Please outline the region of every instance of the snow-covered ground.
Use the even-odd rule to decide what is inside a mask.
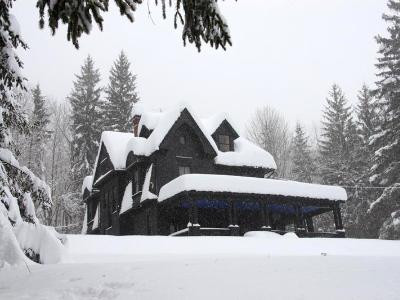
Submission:
[[[301,239],[289,237],[190,237],[149,237],[131,236],[123,237],[70,235],[67,252],[63,263],[54,265],[29,265],[30,273],[26,267],[9,267],[0,271],[0,299],[262,299],[400,299],[400,241],[357,240],[349,239]]]

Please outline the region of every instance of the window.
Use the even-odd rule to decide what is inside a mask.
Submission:
[[[228,135],[219,135],[218,138],[218,146],[221,151],[225,152],[230,151],[230,139]]]
[[[186,144],[186,140],[184,136],[180,136],[179,141],[181,142],[179,143],[183,145]]]
[[[186,174],[190,174],[191,172],[190,167],[186,166],[179,166],[179,176]]]

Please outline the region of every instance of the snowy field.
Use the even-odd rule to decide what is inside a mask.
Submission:
[[[361,240],[345,239],[302,239],[287,237],[268,238],[262,237],[149,237],[130,236],[124,237],[70,235],[64,262],[56,265],[30,265],[30,274],[26,267],[9,267],[0,271],[0,299],[168,299],[386,299],[400,299],[400,241]]]

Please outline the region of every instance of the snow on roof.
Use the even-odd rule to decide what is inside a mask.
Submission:
[[[119,213],[120,215],[132,208],[133,203],[132,192],[132,181],[130,181],[126,187],[124,193],[121,203],[120,213]]]
[[[192,113],[190,108],[186,105],[182,104],[176,109],[172,109],[165,112],[159,120],[156,127],[148,139],[150,148],[153,152],[159,149],[159,145],[160,145],[171,128],[175,123],[178,119],[183,111],[187,109],[190,114],[193,118],[200,129],[202,131],[209,142],[216,152],[218,150],[214,140],[212,138],[206,131],[203,127],[202,123],[197,119],[195,114]]]
[[[132,111],[133,115],[142,115],[146,110],[144,103],[141,102],[143,101],[140,101],[136,103],[133,106],[133,107]]]
[[[178,177],[162,187],[159,194],[158,201],[160,202],[184,191],[224,192],[252,194],[275,195],[291,197],[297,197],[319,199],[336,200],[347,201],[347,196],[346,191],[340,187],[289,181],[261,178],[248,177],[224,175],[187,174]]]
[[[94,230],[98,228],[99,224],[99,209],[100,203],[98,203],[96,208],[96,212],[94,217],[93,222],[92,230]]]
[[[222,123],[222,122],[226,120],[238,134],[239,132],[234,123],[229,117],[226,113],[219,113],[207,118],[202,118],[201,121],[207,131],[208,134],[212,135],[218,128]]]
[[[149,144],[147,139],[142,137],[132,137],[128,143],[125,149],[124,155],[125,160],[130,152],[133,152],[134,155],[141,156],[147,156],[151,155],[153,151],[152,150],[150,146],[149,148]]]
[[[112,164],[113,164],[114,169],[124,169],[126,162],[126,157],[124,153],[128,143],[131,139],[135,137],[134,133],[130,133],[107,131],[103,131],[101,137],[100,145],[96,159],[95,166],[97,166],[102,144],[106,147],[108,153]]]
[[[142,202],[146,200],[153,199],[157,199],[157,196],[151,192],[149,191],[150,187],[151,179],[153,164],[151,164],[148,170],[147,170],[143,186],[142,190],[141,199],[140,201]]]
[[[234,142],[234,151],[227,152],[223,152],[219,151],[217,156],[215,159],[215,163],[219,165],[236,166],[259,167],[269,169],[276,169],[277,167],[273,157],[270,153],[259,147],[253,143],[242,137],[238,137]]]
[[[149,156],[153,153],[158,150],[165,137],[178,119],[186,108],[202,132],[217,154],[215,158],[215,163],[220,165],[237,166],[260,167],[268,169],[276,169],[276,165],[272,156],[267,152],[244,138],[240,137],[234,141],[235,149],[231,152],[223,152],[219,151],[217,145],[211,135],[227,117],[223,114],[219,114],[207,119],[198,119],[191,109],[186,104],[181,104],[176,108],[168,110],[164,112],[143,112],[139,126],[145,126],[153,131],[148,138],[137,137],[132,133],[126,133],[106,131],[102,133],[101,142],[105,146],[115,169],[125,169],[127,156],[132,151],[134,155],[143,156]],[[100,148],[96,160],[95,166],[97,166],[101,147]]]
[[[93,176],[86,176],[83,181],[82,188],[82,196],[86,188],[90,193],[92,190],[93,180]]]
[[[143,126],[150,130],[154,130],[156,128],[159,121],[162,116],[163,118],[164,113],[162,112],[154,112],[149,111],[145,112],[142,112],[141,117],[138,128],[138,134],[141,131]]]

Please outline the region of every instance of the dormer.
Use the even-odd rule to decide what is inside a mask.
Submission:
[[[234,140],[238,138],[239,136],[238,134],[227,120],[223,120],[216,130],[213,132],[212,136],[218,147],[219,151],[224,152],[234,151]]]
[[[148,129],[144,124],[141,128],[141,129],[138,136],[140,137],[147,138],[150,136],[153,131],[152,129]]]

